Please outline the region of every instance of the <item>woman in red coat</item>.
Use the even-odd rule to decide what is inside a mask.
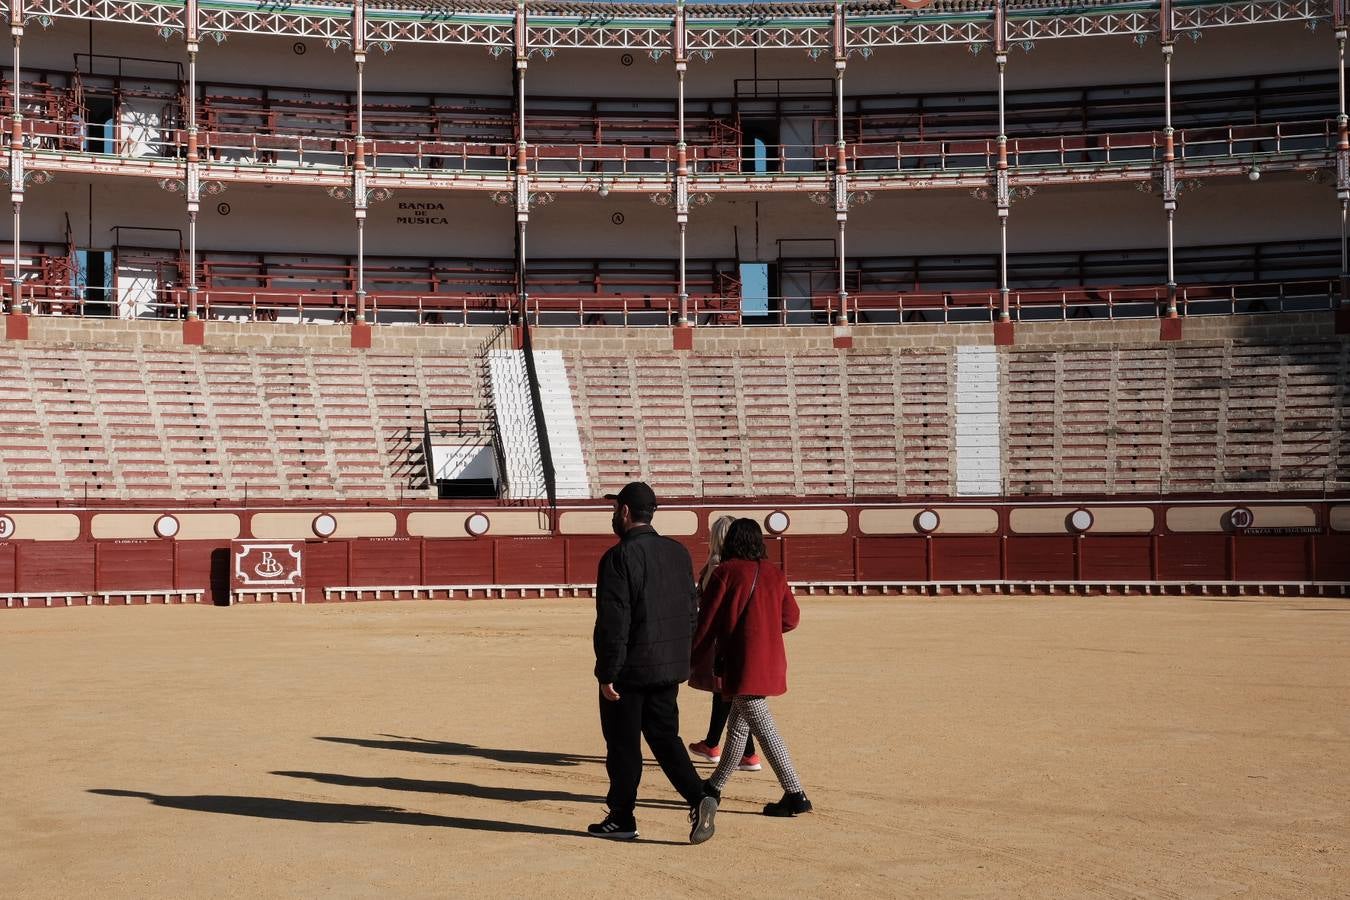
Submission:
[[[742,518],[732,523],[724,540],[721,565],[713,572],[703,597],[692,652],[694,676],[690,684],[697,688],[717,691],[732,701],[727,738],[718,766],[704,789],[717,798],[740,761],[746,739],[751,731],[785,791],[782,800],[764,806],[766,816],[792,816],[812,810],[765,699],[786,693],[786,659],[783,634],[798,626],[800,611],[780,569],[764,560],[766,554],[761,529],[754,520]]]

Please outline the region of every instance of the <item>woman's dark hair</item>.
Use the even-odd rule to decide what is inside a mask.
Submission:
[[[739,518],[732,523],[728,530],[723,543],[722,560],[739,559],[754,561],[764,559],[767,555],[760,526],[755,520],[747,518]]]

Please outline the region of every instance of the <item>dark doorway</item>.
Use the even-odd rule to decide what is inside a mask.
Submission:
[[[83,151],[93,153],[111,154],[115,152],[116,123],[115,118],[115,101],[110,97],[86,96],[84,106],[85,118]]]
[[[781,171],[781,155],[779,143],[779,123],[775,120],[742,120],[742,172],[760,174]]]
[[[210,554],[209,595],[212,603],[217,606],[228,606],[230,597],[230,551],[228,547],[214,549]]]
[[[111,251],[81,249],[76,251],[76,265],[73,278],[76,296],[83,299],[82,314],[89,316],[112,316],[113,255]]]

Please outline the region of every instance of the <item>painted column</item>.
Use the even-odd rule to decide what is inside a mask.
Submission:
[[[1167,226],[1167,244],[1166,319],[1174,322],[1179,318],[1176,299],[1174,221],[1177,202],[1174,133],[1172,121],[1171,69],[1174,50],[1170,0],[1160,0],[1159,34],[1164,64],[1164,128],[1163,181],[1162,194]],[[1165,332],[1170,326],[1164,325]]]
[[[998,126],[996,140],[997,155],[994,166],[995,206],[1000,231],[999,296],[999,309],[993,325],[996,347],[1014,344],[1014,324],[1011,318],[1008,276],[1008,224],[1012,194],[1010,181],[1006,129],[1006,68],[1008,59],[1005,2],[1000,0],[995,5],[994,55],[997,71],[997,104]]]
[[[1181,340],[1182,324],[1178,314],[1175,269],[1175,249],[1174,224],[1178,193],[1176,171],[1174,133],[1172,120],[1171,69],[1174,52],[1171,0],[1160,0],[1159,33],[1164,65],[1164,138],[1162,199],[1166,217],[1167,251],[1166,313],[1160,324],[1160,338],[1165,341]]]
[[[1350,119],[1347,115],[1345,70],[1347,33],[1342,0],[1335,2],[1336,20],[1336,37],[1338,49],[1338,110],[1337,121],[1338,131],[1336,188],[1340,209],[1340,255],[1341,259],[1340,292],[1337,329],[1340,334],[1350,331],[1350,260],[1347,253],[1347,208],[1350,204]]]
[[[1176,301],[1174,221],[1177,199],[1174,139],[1171,111],[1171,65],[1174,49],[1172,43],[1163,45],[1165,76],[1164,108],[1165,112],[1163,175],[1163,205],[1167,221],[1167,318],[1176,318],[1178,314]]]
[[[1000,227],[999,323],[1011,322],[1009,301],[1007,232],[1011,198],[1009,177],[1005,112],[1005,74],[1007,59],[1006,50],[999,50],[995,55],[998,74],[998,121],[996,176],[996,210]]]
[[[517,137],[515,171],[515,201],[517,232],[516,275],[520,324],[522,328],[528,326],[527,255],[527,227],[529,218],[530,190],[528,167],[525,112],[526,94],[525,74],[528,66],[528,51],[526,35],[527,18],[524,0],[517,0],[515,20],[515,64],[517,115],[516,131]]]
[[[197,219],[200,208],[199,195],[200,179],[198,135],[196,105],[196,66],[199,44],[195,40],[188,43],[188,68],[189,78],[186,114],[187,118],[186,194],[186,209],[189,223],[188,294],[188,320],[198,320],[197,237]]]
[[[186,110],[187,141],[184,186],[188,224],[188,237],[187,286],[188,304],[187,319],[182,327],[184,344],[197,345],[204,343],[204,326],[199,317],[199,295],[197,249],[197,223],[200,206],[200,160],[196,100],[196,69],[200,43],[197,0],[186,0],[185,17],[185,36],[188,59],[188,84]]]
[[[22,299],[21,242],[21,212],[24,196],[23,124],[20,99],[21,89],[21,45],[25,18],[22,0],[12,0],[11,15],[11,33],[13,41],[13,92],[9,168],[13,214],[12,268],[6,333],[11,340],[27,336],[26,305]]]
[[[366,322],[366,294],[364,276],[364,227],[366,216],[366,185],[365,140],[363,130],[364,71],[365,55],[364,51],[355,51],[354,56],[357,79],[356,129],[353,168],[353,201],[357,238],[357,267],[355,289],[357,322]]]
[[[846,56],[843,0],[838,0],[835,7],[833,27],[836,109],[835,211],[838,228],[838,299],[839,305],[835,325],[848,325],[848,302],[845,240],[849,201],[847,151],[844,130],[844,74],[846,67]]]
[[[370,341],[366,313],[366,293],[364,275],[365,242],[364,237],[368,200],[364,128],[364,67],[366,60],[364,37],[364,0],[359,0],[354,4],[352,38],[353,56],[356,72],[356,122],[354,145],[352,198],[357,240],[357,267],[355,288],[356,318],[353,329],[353,345],[369,346]]]
[[[675,28],[675,65],[677,76],[677,151],[675,181],[675,200],[676,220],[679,236],[678,299],[679,307],[677,325],[682,326],[690,325],[688,314],[687,266],[687,250],[686,246],[689,199],[688,183],[689,179],[688,154],[685,131],[685,81],[687,70],[687,57],[685,43],[685,17],[684,0],[679,0],[676,11]]]
[[[1180,338],[1180,322],[1177,303],[1177,286],[1175,272],[1175,215],[1177,207],[1178,187],[1176,174],[1174,132],[1171,113],[1171,65],[1173,54],[1173,45],[1169,42],[1163,45],[1165,72],[1164,109],[1165,113],[1162,198],[1166,221],[1166,313],[1161,327],[1163,340],[1175,340]]]

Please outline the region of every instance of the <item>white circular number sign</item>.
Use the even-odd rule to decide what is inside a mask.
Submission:
[[[333,515],[326,513],[322,513],[314,518],[312,525],[312,529],[315,535],[322,538],[331,537],[337,529],[337,522]]]
[[[16,531],[16,526],[14,521],[10,516],[0,515],[0,540],[4,540],[13,537]]]
[[[766,518],[765,525],[768,531],[773,534],[780,534],[786,531],[790,525],[790,518],[787,513],[779,510],[771,512]]]
[[[1254,521],[1254,515],[1250,509],[1243,507],[1238,507],[1231,510],[1229,514],[1229,522],[1234,529],[1245,529],[1251,526]]]
[[[915,527],[920,531],[924,533],[929,533],[935,530],[940,523],[940,518],[937,512],[931,509],[925,509],[918,514],[915,519]]]
[[[172,538],[179,532],[180,524],[177,518],[171,515],[166,514],[159,517],[154,524],[154,530],[157,535],[162,538]]]
[[[1093,526],[1094,520],[1092,513],[1089,510],[1080,508],[1073,511],[1069,518],[1069,524],[1072,530],[1079,532],[1086,532]]]
[[[467,518],[465,522],[466,531],[473,536],[480,536],[486,533],[490,527],[490,522],[489,517],[481,513],[474,513]]]

